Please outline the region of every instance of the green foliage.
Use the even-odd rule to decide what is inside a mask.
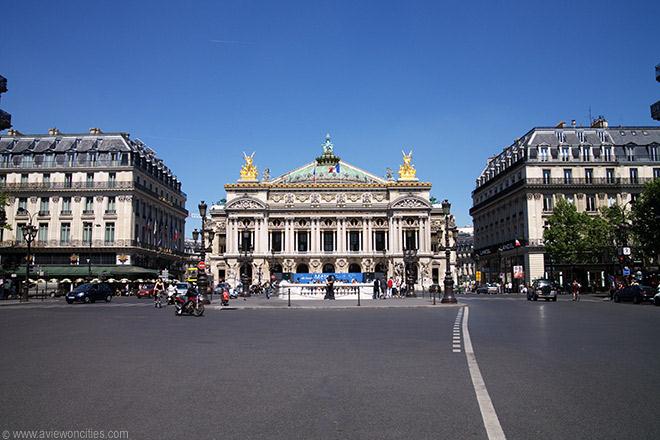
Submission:
[[[627,242],[626,230],[619,227],[626,219],[625,212],[622,208],[616,205],[610,208],[602,208],[599,215],[593,216],[583,212],[578,212],[574,205],[569,203],[564,199],[560,199],[556,205],[552,215],[548,219],[548,227],[544,232],[544,240],[546,250],[554,262],[561,264],[612,262],[617,254],[617,246]]]
[[[7,206],[8,205],[7,196],[5,193],[0,193],[0,228],[9,229],[10,229],[10,226],[6,224],[6,215],[5,206]]]
[[[576,263],[580,260],[580,256],[586,249],[589,216],[584,213],[579,213],[573,204],[569,203],[564,199],[560,199],[556,204],[552,214],[548,219],[548,226],[544,232],[544,241],[546,250],[555,263],[566,264],[572,264]]]
[[[632,223],[631,228],[640,249],[645,256],[657,259],[660,252],[660,179],[656,179],[651,182],[647,183],[639,197],[633,205],[632,203],[631,215]]]

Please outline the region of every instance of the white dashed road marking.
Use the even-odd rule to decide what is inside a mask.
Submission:
[[[507,440],[503,431],[488,392],[475,356],[468,329],[469,308],[465,306],[464,318],[462,324],[464,344],[468,367],[486,431],[489,440]]]
[[[463,310],[462,308],[458,311],[453,329],[452,342],[452,353],[461,353],[461,343],[460,328],[461,322],[463,315]]]

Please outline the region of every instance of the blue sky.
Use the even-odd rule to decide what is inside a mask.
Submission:
[[[485,2],[343,1],[57,1],[4,0],[0,30],[0,74],[8,78],[10,91],[2,98],[1,107],[12,114],[15,128],[25,133],[42,133],[52,126],[69,133],[100,127],[106,131],[126,131],[153,147],[182,180],[191,212],[200,200],[216,201],[224,197],[223,184],[237,179],[243,152],[256,151],[255,163],[277,175],[311,160],[320,152],[325,132],[331,132],[336,153],[347,161],[380,175],[401,163],[401,148],[412,148],[419,178],[434,183],[432,192],[438,199],[449,198],[460,224],[469,224],[470,191],[487,158],[535,126],[553,125],[562,120],[587,124],[589,112],[603,115],[614,125],[654,125],[648,106],[660,98],[660,85],[654,81],[654,66],[660,62],[660,1]],[[191,220],[187,233],[197,224]]]

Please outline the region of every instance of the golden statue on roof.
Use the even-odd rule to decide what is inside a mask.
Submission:
[[[402,150],[403,159],[403,163],[399,169],[399,181],[410,181],[417,180],[416,174],[416,170],[412,162],[412,150],[407,154]]]
[[[245,162],[240,171],[240,177],[239,181],[257,181],[258,171],[256,167],[253,162],[254,152],[248,156],[243,152]]]

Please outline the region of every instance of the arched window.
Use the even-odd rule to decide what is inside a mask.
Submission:
[[[359,264],[355,263],[351,263],[349,266],[348,271],[350,273],[361,273],[361,268]]]
[[[303,263],[301,263],[297,265],[296,269],[296,273],[309,273],[309,269],[307,264]]]
[[[323,265],[323,273],[334,273],[335,271],[334,265],[330,263],[327,263]]]

